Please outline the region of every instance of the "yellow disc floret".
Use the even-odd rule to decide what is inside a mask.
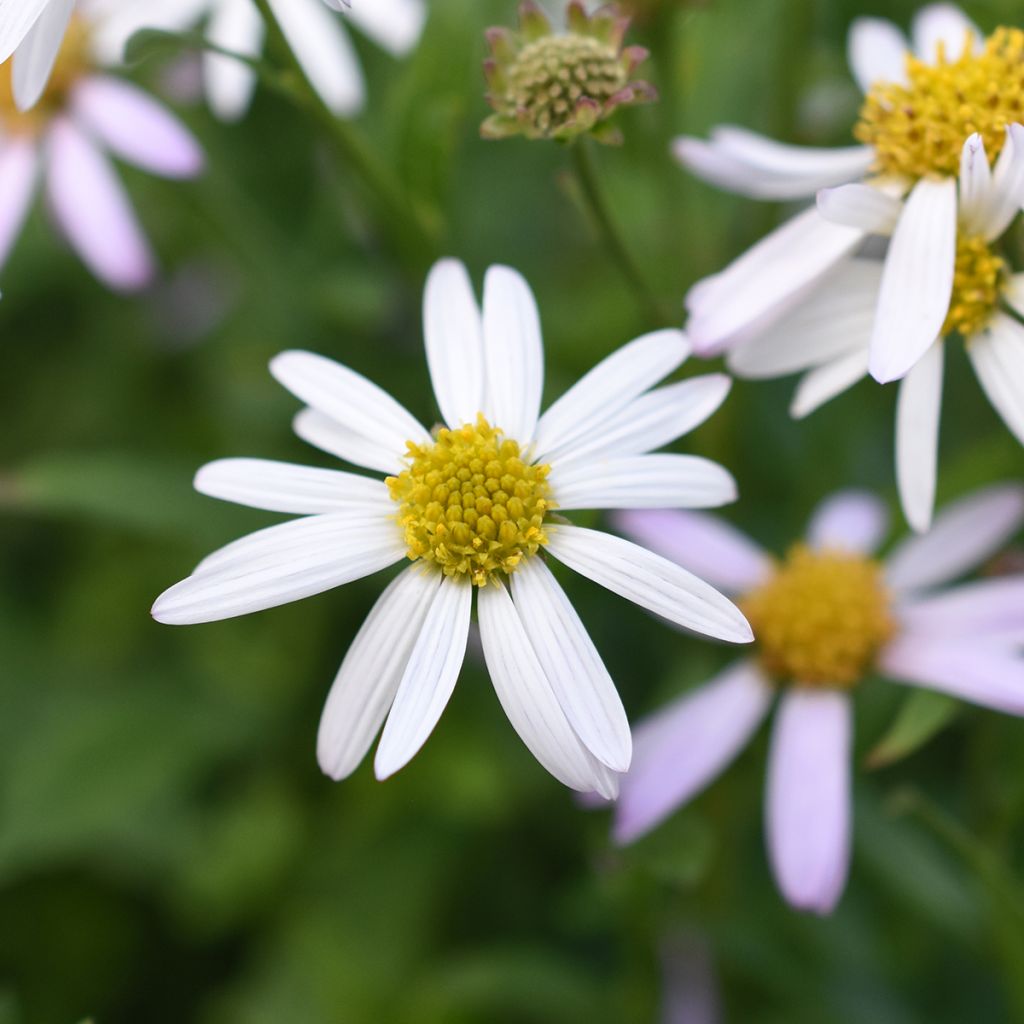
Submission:
[[[478,586],[484,586],[495,573],[511,574],[524,558],[534,554],[548,541],[543,528],[545,516],[553,507],[547,478],[549,465],[532,465],[523,460],[520,445],[490,425],[481,413],[475,424],[467,424],[455,430],[440,428],[433,444],[408,443],[407,469],[386,481],[391,496],[400,506],[399,521],[404,529],[409,558],[433,562],[448,576],[466,575]]]
[[[854,134],[861,141],[876,148],[878,171],[917,179],[931,174],[957,175],[963,144],[975,132],[982,136],[989,159],[993,161],[1004,145],[1007,125],[1024,120],[1024,30],[1000,27],[989,37],[981,53],[975,53],[970,33],[961,55],[955,60],[947,60],[942,49],[933,65],[908,54],[906,63],[908,84],[878,83],[867,94]]]
[[[942,331],[943,335],[957,331],[964,337],[968,337],[985,327],[997,308],[1001,292],[1007,277],[1006,261],[995,253],[983,239],[959,234],[957,240],[954,282],[949,310]]]
[[[804,545],[796,545],[769,580],[740,602],[753,628],[763,669],[776,680],[809,686],[850,688],[859,682],[884,643],[893,635],[895,625],[880,566],[875,561],[839,550],[813,551]]]

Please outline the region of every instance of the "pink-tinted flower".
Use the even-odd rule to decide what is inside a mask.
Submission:
[[[1024,521],[1024,486],[1005,484],[984,489],[946,507],[928,535],[902,540],[882,562],[871,557],[886,533],[887,517],[879,500],[861,492],[842,492],[825,501],[812,517],[806,541],[778,561],[726,523],[704,513],[665,511],[619,513],[618,524],[627,534],[736,597],[755,629],[757,652],[640,723],[634,731],[634,761],[622,783],[614,827],[617,840],[625,844],[641,836],[708,785],[744,747],[779,696],[770,747],[765,804],[768,853],[779,888],[792,906],[822,914],[832,911],[844,889],[850,857],[852,689],[873,672],[897,682],[937,690],[998,711],[1024,715],[1024,575],[983,579],[946,590],[941,587],[978,566],[1013,537]]]
[[[191,178],[201,171],[204,156],[194,137],[166,108],[136,86],[103,72],[93,51],[95,19],[76,15],[71,21],[44,91],[34,109],[23,113],[14,103],[10,63],[0,68],[0,266],[7,260],[36,192],[42,186],[59,227],[88,268],[103,282],[115,290],[134,290],[148,283],[154,272],[154,260],[148,242],[107,154],[166,178]]]

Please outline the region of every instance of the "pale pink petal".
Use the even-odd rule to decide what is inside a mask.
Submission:
[[[808,540],[813,547],[820,549],[838,549],[861,554],[872,554],[884,539],[888,526],[888,512],[884,503],[870,492],[850,490],[832,495],[820,504],[813,515],[808,531]]]
[[[782,698],[774,724],[769,757],[766,797],[766,822],[770,860],[776,880],[786,900],[794,907],[824,915],[830,913],[840,898],[846,882],[850,853],[852,797],[850,775],[852,709],[848,693],[795,687]]]
[[[0,148],[0,265],[4,264],[19,235],[35,192],[39,160],[35,144],[27,139],[17,138]]]
[[[919,634],[931,634],[941,638],[961,637],[969,640],[1024,648],[1024,576],[1017,576],[989,579],[967,584],[939,594],[912,601],[899,609],[900,620],[908,631]]]

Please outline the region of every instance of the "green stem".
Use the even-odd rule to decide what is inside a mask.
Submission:
[[[610,255],[633,290],[646,313],[659,323],[672,323],[676,319],[661,304],[650,288],[643,274],[633,259],[612,214],[598,181],[593,159],[586,140],[580,139],[570,147],[572,155],[574,169],[582,195]]]

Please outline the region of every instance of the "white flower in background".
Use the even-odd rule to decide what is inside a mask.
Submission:
[[[358,57],[350,40],[345,22],[353,24],[394,57],[406,54],[417,44],[427,16],[426,0],[321,0],[268,0],[283,35],[313,87],[336,115],[348,117],[359,113],[365,104],[365,82]],[[221,48],[253,59],[261,56],[267,31],[263,18],[252,0],[114,0],[119,9],[103,42],[112,59],[119,57],[128,38],[143,27],[183,32],[205,19],[207,39]],[[236,120],[247,112],[257,80],[254,70],[241,61],[208,52],[202,56],[205,90],[212,110],[224,120]],[[329,10],[345,12],[342,19]]]
[[[153,277],[154,263],[150,247],[105,151],[151,173],[170,178],[191,178],[201,171],[204,157],[196,140],[169,111],[136,86],[106,74],[95,53],[95,31],[104,24],[94,5],[85,3],[61,32],[63,41],[44,90],[37,104],[27,112],[20,111],[12,96],[12,64],[0,66],[0,266],[7,260],[41,180],[56,222],[82,260],[97,277],[112,288],[128,290],[144,286]],[[20,59],[36,37],[31,32],[13,61],[13,78],[16,83]],[[51,8],[36,23],[36,33]]]
[[[971,181],[959,198],[970,202],[972,186],[998,192],[1000,207],[988,211],[985,228],[969,226],[990,242],[993,230],[1004,228],[1024,203],[1024,144],[1010,131],[1024,116],[1019,102],[1024,83],[1024,31],[1000,27],[986,40],[957,8],[942,3],[924,8],[913,21],[913,52],[899,30],[887,20],[857,19],[850,32],[849,55],[853,73],[866,96],[854,134],[865,144],[840,150],[786,146],[734,126],[716,128],[708,142],[686,137],[675,142],[676,157],[706,181],[763,200],[813,197],[820,189],[863,180],[863,184],[822,197],[822,205],[796,215],[716,275],[697,283],[687,297],[689,335],[698,354],[714,355],[760,332],[876,230],[892,233],[871,334],[868,372],[882,383],[902,378],[929,350],[949,314],[958,242],[957,180],[965,142],[975,134],[981,141],[972,153]]]
[[[739,610],[709,585],[660,556],[610,534],[575,526],[553,514],[555,509],[710,507],[735,499],[734,480],[720,466],[695,456],[649,453],[686,433],[711,415],[728,393],[729,378],[715,373],[650,390],[684,361],[690,348],[681,332],[666,329],[635,340],[601,362],[540,416],[543,358],[539,315],[527,283],[513,270],[493,266],[486,275],[482,313],[463,264],[448,260],[436,264],[427,281],[424,304],[425,347],[435,396],[445,424],[431,433],[390,396],[362,376],[319,355],[288,351],[271,361],[272,374],[307,406],[294,423],[304,440],[355,465],[389,475],[386,479],[244,458],[219,461],[200,469],[195,486],[205,494],[302,517],[245,537],[210,556],[189,577],[159,597],[152,612],[161,623],[186,624],[224,619],[307,597],[411,559],[383,593],[350,646],[328,699],[319,731],[318,756],[323,771],[338,780],[356,769],[383,723],[374,769],[381,780],[402,768],[427,740],[451,694],[465,654],[474,588],[484,655],[497,695],[515,729],[545,768],[571,788],[611,795],[632,754],[630,732],[620,699],[598,653],[541,552],[676,624],[723,640],[748,643],[751,631]]]
[[[1019,198],[1011,173],[1010,150],[1024,152],[1024,127],[1014,125],[995,171],[991,173],[981,135],[972,135],[963,148],[957,205],[959,217],[952,290],[943,321],[928,346],[900,382],[896,421],[896,472],[901,502],[909,524],[920,532],[930,525],[935,495],[945,340],[951,336],[962,339],[982,388],[1015,437],[1024,445],[1024,325],[1005,310],[1024,316],[1024,274],[1012,274],[994,243],[1017,213]],[[751,339],[739,342],[727,355],[730,370],[742,377],[769,378],[804,371],[790,411],[801,418],[869,375],[879,309],[888,303],[899,305],[899,297],[885,292],[891,266],[916,261],[920,255],[900,249],[894,244],[885,265],[874,259],[846,258],[803,299]],[[828,217],[874,219],[870,230],[884,234],[898,222],[899,202],[862,185],[849,185],[821,192],[818,206]]]
[[[775,878],[787,902],[822,915],[833,910],[845,887],[850,855],[853,691],[871,675],[946,693],[994,710],[1024,716],[1024,575],[993,577],[942,590],[944,585],[976,568],[1015,535],[1024,521],[1024,487],[1006,484],[986,488],[945,507],[928,536],[905,539],[881,562],[872,556],[886,533],[885,507],[871,495],[845,491],[825,501],[812,518],[806,542],[778,561],[726,523],[706,514],[667,511],[623,513],[616,517],[624,532],[736,596],[757,633],[755,657],[740,661],[636,726],[634,766],[622,781],[614,834],[622,844],[633,841],[705,789],[743,749],[778,698],[769,752],[765,810],[768,851]]]

